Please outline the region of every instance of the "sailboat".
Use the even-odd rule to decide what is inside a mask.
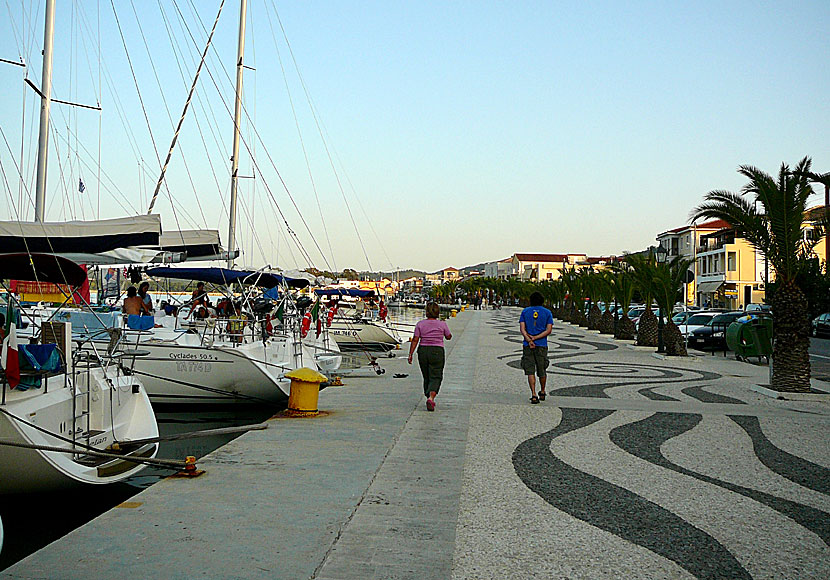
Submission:
[[[70,323],[49,322],[36,329],[31,337],[39,338],[42,345],[21,345],[19,349],[28,361],[33,355],[37,364],[15,372],[14,326],[5,344],[6,360],[0,380],[0,494],[56,490],[79,484],[104,484],[120,481],[139,472],[157,453],[158,443],[145,441],[158,437],[158,426],[146,391],[140,379],[129,373],[124,364],[123,353],[116,349],[92,353],[75,348]],[[32,253],[0,254],[0,278],[68,285],[71,293],[86,280],[86,272],[75,263],[55,255]],[[32,386],[23,391],[22,379]],[[37,357],[27,349],[41,349]],[[44,360],[44,352],[55,353]],[[15,301],[8,291],[10,303]]]

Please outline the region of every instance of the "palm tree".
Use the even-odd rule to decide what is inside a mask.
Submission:
[[[632,266],[632,275],[635,284],[643,298],[645,309],[638,322],[636,344],[640,346],[657,346],[658,340],[658,320],[651,308],[654,292],[653,282],[656,260],[653,252],[649,250],[648,254],[631,254],[626,257],[626,261]]]
[[[693,260],[677,256],[671,262],[655,265],[653,272],[653,281],[654,299],[658,306],[668,317],[668,321],[663,331],[663,337],[667,355],[680,356],[687,356],[686,344],[681,332],[671,319],[671,313],[674,306],[682,297],[682,285],[687,271]]]
[[[755,248],[764,254],[774,272],[777,290],[772,298],[772,312],[775,318],[775,331],[773,347],[771,387],[778,391],[805,392],[810,390],[809,329],[808,306],[805,294],[796,281],[796,276],[824,232],[821,225],[815,235],[809,239],[801,233],[809,196],[813,193],[809,183],[811,160],[805,156],[792,171],[785,163],[781,165],[777,179],[753,166],[743,165],[737,171],[749,180],[739,193],[717,190],[706,193],[705,201],[692,211],[690,219],[709,218],[725,220]],[[763,213],[757,212],[757,204],[763,209]]]
[[[588,328],[591,330],[600,330],[600,323],[602,314],[596,302],[600,298],[602,282],[598,274],[592,270],[585,270],[581,272],[582,276],[583,287],[584,287],[591,306],[588,315]]]
[[[609,271],[603,271],[597,273],[599,281],[599,293],[600,299],[605,303],[605,308],[599,325],[599,329],[602,334],[614,334],[614,319],[609,306],[614,297],[614,292],[612,278],[613,274]]]
[[[617,322],[615,334],[615,338],[623,340],[630,340],[635,338],[635,327],[633,322],[628,317],[628,312],[632,299],[635,287],[634,281],[630,266],[624,262],[619,264],[612,266],[611,274],[611,278],[615,299],[621,308],[622,315]]]

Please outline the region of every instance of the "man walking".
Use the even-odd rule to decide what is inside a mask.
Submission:
[[[537,404],[546,398],[546,368],[549,366],[547,336],[552,332],[553,324],[552,312],[543,306],[544,299],[540,292],[533,292],[530,297],[530,306],[524,309],[520,316],[520,330],[524,338],[521,365],[526,375],[531,392],[531,404]],[[539,397],[536,394],[536,374],[539,378],[540,386]]]

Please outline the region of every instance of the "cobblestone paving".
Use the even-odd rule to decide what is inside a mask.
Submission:
[[[548,400],[537,406],[526,405],[529,394],[519,367],[521,352],[517,309],[484,314],[480,338],[453,570],[453,578],[815,578],[830,576],[830,455],[829,446],[830,406],[823,402],[799,403],[771,400],[749,390],[749,385],[765,382],[767,369],[716,357],[675,360],[653,358],[650,352],[558,321],[549,342]]]

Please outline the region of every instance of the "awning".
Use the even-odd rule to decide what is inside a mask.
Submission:
[[[698,284],[697,291],[698,292],[706,294],[715,292],[723,285],[724,281],[708,281],[706,282],[702,282]]]

